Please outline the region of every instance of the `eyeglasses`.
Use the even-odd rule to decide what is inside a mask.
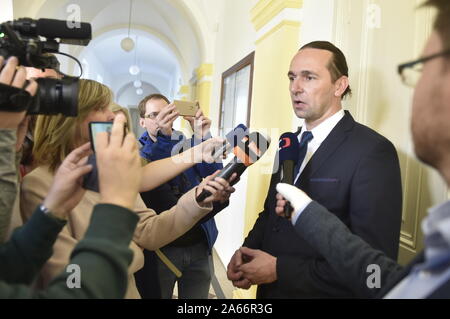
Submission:
[[[423,66],[425,63],[435,58],[443,56],[450,54],[450,50],[447,50],[440,53],[435,54],[425,57],[419,59],[414,61],[402,64],[398,66],[398,72],[404,84],[410,87],[415,87],[419,80],[422,74]]]
[[[143,116],[145,117],[143,118],[154,119],[158,116],[159,112],[152,112]]]

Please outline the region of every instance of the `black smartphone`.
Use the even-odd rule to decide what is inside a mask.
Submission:
[[[90,122],[89,125],[89,131],[91,143],[91,146],[94,152],[96,151],[96,137],[97,133],[102,132],[107,132],[110,134],[112,130],[113,122]],[[128,132],[128,127],[126,123],[125,122],[124,131],[124,138]]]

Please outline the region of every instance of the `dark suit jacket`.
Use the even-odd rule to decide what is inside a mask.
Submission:
[[[397,153],[393,145],[385,138],[369,128],[355,122],[347,110],[344,117],[333,129],[310,160],[300,176],[297,186],[339,218],[354,233],[362,238],[373,247],[382,251],[391,258],[396,259],[398,251],[401,216],[401,205],[402,197],[400,171]],[[277,258],[277,279],[274,283],[259,285],[257,298],[313,298],[354,297],[353,293],[334,271],[323,257],[301,237],[297,234],[289,221],[277,216],[275,212],[276,198],[276,184],[280,181],[279,172],[275,172],[272,177],[263,212],[259,216],[252,230],[244,242],[244,246],[265,251]]]
[[[404,268],[399,265],[393,260],[378,250],[374,249],[359,237],[351,233],[349,229],[334,215],[329,212],[322,206],[315,202],[313,202],[307,206],[298,219],[294,227],[299,235],[303,238],[323,256],[328,262],[340,279],[348,284],[347,285],[357,298],[382,298],[410,273],[411,269],[416,265],[424,261],[424,255],[422,251],[413,261]],[[380,275],[381,280],[379,288],[369,288],[367,284],[368,277],[374,272],[368,270],[368,265],[375,264],[380,267]],[[433,292],[426,298],[450,298],[450,279]]]

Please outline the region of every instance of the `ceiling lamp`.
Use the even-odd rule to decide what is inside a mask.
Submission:
[[[132,50],[133,50],[134,46],[135,45],[133,40],[129,37],[125,37],[127,38],[122,39],[121,43],[121,47],[124,51],[128,52]]]
[[[140,72],[140,68],[136,65],[132,65],[131,67],[130,65],[129,72],[132,75],[138,75]]]
[[[140,69],[137,62],[137,46],[138,38],[136,35],[136,47],[134,51],[135,51],[134,60],[134,64],[130,66],[129,71],[130,74],[133,75],[138,75],[140,73]]]
[[[140,88],[139,87],[136,91],[137,96],[138,95],[142,95],[143,94],[143,90]]]
[[[126,38],[122,39],[121,43],[121,47],[124,51],[128,52],[132,50],[133,50],[134,46],[135,46],[134,42],[132,38],[130,38],[131,19],[132,9],[132,1],[134,0],[130,0],[129,18],[128,35]]]
[[[142,82],[139,80],[135,80],[133,83],[134,87],[139,88],[142,86]]]

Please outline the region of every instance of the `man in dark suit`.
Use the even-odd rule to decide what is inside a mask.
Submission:
[[[329,42],[317,41],[303,46],[293,58],[288,75],[290,82],[290,91],[294,111],[298,117],[304,119],[305,123],[298,134],[302,156],[297,164],[295,185],[334,214],[351,229],[353,233],[361,237],[373,247],[381,250],[393,259],[397,258],[401,217],[401,202],[402,196],[399,164],[395,148],[387,139],[367,127],[355,122],[350,113],[342,109],[341,101],[350,91],[348,80],[348,69],[345,57],[339,49]],[[275,211],[276,199],[275,185],[280,181],[280,172],[275,172],[272,177],[264,209],[242,246],[249,248],[244,256],[239,249],[233,256],[228,266],[227,275],[236,287],[248,289],[251,284],[258,284],[257,298],[313,298],[354,297],[353,293],[339,278],[327,261],[297,233],[290,222],[276,215]]]
[[[326,259],[336,273],[358,297],[409,298],[450,298],[450,200],[430,209],[429,214],[423,222],[423,227],[425,238],[425,249],[410,264],[403,268],[388,256],[372,248],[365,242],[350,232],[348,228],[324,207],[313,201],[303,192],[286,184],[282,184],[276,187],[292,204],[295,211],[291,218],[298,234],[303,238]],[[437,169],[450,187],[450,112],[450,3],[446,0],[429,0],[426,4],[438,8],[433,32],[428,41],[422,58],[399,66],[398,70],[405,84],[415,87],[411,122],[412,134],[416,153],[419,159]],[[278,195],[277,211],[282,216],[285,202],[282,196]],[[378,269],[379,284],[375,285],[370,277],[375,274],[375,269]]]

